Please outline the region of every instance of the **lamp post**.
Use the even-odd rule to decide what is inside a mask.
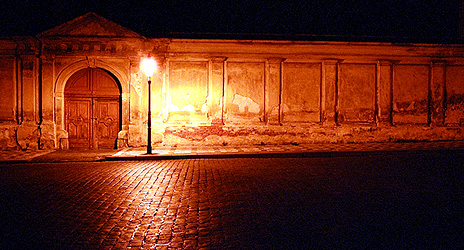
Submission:
[[[154,59],[152,58],[146,58],[142,60],[141,65],[143,70],[145,74],[148,78],[148,124],[147,145],[147,154],[152,154],[151,137],[151,78],[153,75],[156,68],[156,63]]]

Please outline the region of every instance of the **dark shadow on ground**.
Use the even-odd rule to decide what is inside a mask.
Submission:
[[[78,161],[76,162],[84,161],[82,162],[93,161],[99,161],[103,160],[107,157],[112,155],[118,152],[120,150],[112,149],[100,149],[98,150],[58,150],[45,155],[40,156],[33,159],[32,162],[73,162]]]

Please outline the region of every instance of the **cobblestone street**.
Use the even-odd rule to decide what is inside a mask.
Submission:
[[[355,157],[309,158],[266,158],[196,159],[152,161],[40,163],[0,165],[0,220],[2,227],[1,249],[37,249],[41,248],[74,249],[253,249],[374,249],[378,248],[399,249],[409,248],[462,249],[464,220],[460,212],[464,204],[463,176],[462,165],[464,158],[462,151],[428,151],[424,152],[389,152]]]

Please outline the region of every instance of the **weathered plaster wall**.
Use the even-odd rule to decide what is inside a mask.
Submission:
[[[404,65],[400,64],[394,66],[393,104],[394,118],[395,123],[403,124],[407,123],[428,124],[428,113],[429,99],[428,95],[429,91],[429,84],[430,70],[428,65]]]
[[[209,93],[208,72],[208,62],[195,62],[171,61],[169,67],[169,87],[167,100],[169,107],[169,122],[183,122],[187,123],[198,122],[206,122],[207,118]]]
[[[42,107],[39,101],[42,95],[41,90],[42,86],[39,80],[39,70],[38,41],[29,37],[18,37],[13,39],[0,41],[0,87],[2,90],[2,96],[0,102],[0,149],[6,149],[11,148],[26,149],[37,148],[41,146],[49,147],[51,143],[45,138],[48,134],[44,132]]]
[[[458,125],[462,127],[464,126],[464,66],[451,66],[446,68],[446,116],[445,120],[446,124],[451,125]]]
[[[220,116],[225,117],[223,126],[189,126],[185,124],[171,124],[165,131],[165,143],[183,143],[187,142],[202,143],[273,143],[293,141],[298,142],[337,142],[384,141],[462,139],[462,133],[457,120],[463,113],[457,110],[453,123],[449,122],[451,118],[449,108],[459,109],[450,103],[448,89],[462,94],[460,78],[451,70],[462,72],[462,67],[454,65],[462,58],[440,47],[426,46],[411,47],[373,44],[363,47],[359,44],[343,46],[339,43],[329,44],[293,44],[289,45],[278,42],[272,45],[260,43],[242,43],[234,41],[215,41],[208,45],[206,41],[172,41],[169,47],[171,56],[187,54],[197,60],[205,59],[212,54],[217,57],[219,50],[227,59],[210,65],[218,71],[209,80],[215,89],[220,89],[221,81],[224,88],[225,104],[217,107],[213,101],[211,108],[219,111],[211,115],[210,121]],[[255,106],[260,113],[255,116],[242,114],[238,105],[232,101],[238,92],[243,103]],[[453,55],[451,60],[436,60],[435,56],[444,57]],[[212,94],[219,98],[221,93],[213,91]],[[253,121],[263,129],[252,126]],[[450,74],[456,77],[450,80]]]
[[[264,62],[227,62],[227,78],[225,98],[226,113],[227,117],[227,122],[233,123],[236,122],[242,123],[264,122]]]
[[[338,123],[349,122],[355,122],[372,123],[374,122],[375,104],[375,83],[376,69],[375,64],[360,64],[344,63],[340,65],[339,107]]]
[[[67,132],[64,128],[64,88],[68,79],[78,70],[89,67],[105,69],[121,86],[121,123],[117,146],[145,146],[147,141],[148,105],[147,77],[140,70],[140,58],[148,56],[155,56],[159,67],[151,81],[152,144],[276,144],[285,143],[394,141],[413,140],[464,140],[464,47],[458,45],[409,44],[291,41],[261,41],[173,39],[147,39],[126,30],[119,36],[121,28],[114,25],[109,31],[94,32],[90,35],[77,36],[86,30],[76,25],[71,32],[65,27],[54,29],[37,37],[0,41],[0,86],[4,94],[0,101],[0,144],[2,148],[34,149],[67,147]],[[93,33],[107,35],[92,38]]]
[[[321,63],[284,62],[283,67],[282,100],[282,122],[320,122],[321,83]]]
[[[0,108],[3,112],[0,113],[0,120],[5,121],[15,121],[15,113],[16,91],[15,84],[16,86],[15,77],[15,65],[16,61],[14,56],[0,56],[0,88],[3,93],[2,97],[0,100]]]

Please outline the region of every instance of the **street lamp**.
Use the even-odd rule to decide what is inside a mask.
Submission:
[[[153,75],[156,68],[157,67],[156,62],[153,58],[146,58],[142,60],[141,65],[145,75],[148,77],[148,125],[147,150],[147,154],[152,154],[151,137],[151,78]]]

